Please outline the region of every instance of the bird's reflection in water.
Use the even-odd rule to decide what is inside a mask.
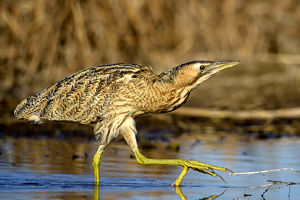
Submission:
[[[181,187],[175,187],[175,191],[178,196],[179,196],[181,200],[187,200],[186,196],[182,193]],[[217,195],[214,194],[208,197],[200,198],[198,199],[201,200],[210,200],[215,199],[221,196],[225,193],[226,190],[224,190],[221,194]]]
[[[98,184],[94,184],[94,200],[99,200],[100,198],[99,199],[100,196],[99,195],[100,185]]]
[[[98,184],[94,184],[94,200],[100,200],[100,185]],[[186,196],[182,193],[181,187],[178,186],[173,188],[175,188],[176,195],[177,194],[181,200],[187,200]],[[224,194],[226,190],[224,190],[221,194],[217,195],[214,194],[208,197],[200,198],[198,199],[201,200],[210,200],[215,199],[223,195]]]

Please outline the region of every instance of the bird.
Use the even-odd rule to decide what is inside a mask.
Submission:
[[[51,86],[34,95],[28,97],[19,103],[14,112],[15,117],[19,119],[23,119],[37,123],[42,123],[46,121],[65,121],[92,125],[95,137],[99,145],[97,150],[93,157],[93,164],[95,184],[100,185],[100,179],[99,169],[103,152],[113,139],[119,135],[123,137],[133,152],[138,163],[148,165],[148,164],[159,165],[178,165],[183,168],[181,173],[173,184],[173,186],[179,186],[187,172],[190,169],[216,177],[222,177],[214,171],[230,171],[229,169],[206,164],[199,161],[179,159],[159,159],[149,158],[143,155],[139,150],[136,138],[137,130],[135,124],[135,118],[139,116],[150,114],[170,112],[177,109],[186,103],[191,91],[214,74],[224,69],[229,68],[240,63],[240,61],[235,60],[233,61],[191,61],[177,66],[159,74],[155,73],[151,67],[147,65],[132,64],[126,63],[108,64],[87,68],[77,72],[63,79]]]

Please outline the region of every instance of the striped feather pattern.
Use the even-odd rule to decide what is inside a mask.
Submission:
[[[103,65],[82,70],[67,77],[48,88],[35,95],[29,97],[22,101],[16,108],[14,113],[16,117],[34,121],[39,123],[47,120],[62,121],[70,121],[85,124],[93,124],[96,138],[101,144],[109,143],[111,139],[117,136],[121,130],[125,121],[131,122],[134,117],[150,113],[155,113],[168,112],[178,108],[185,103],[191,90],[195,87],[196,79],[199,78],[199,68],[189,67],[195,63],[191,62],[179,66],[173,69],[159,75],[155,74],[150,67],[133,64],[120,64]]]

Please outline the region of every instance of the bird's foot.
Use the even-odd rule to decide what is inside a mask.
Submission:
[[[221,167],[217,167],[213,165],[206,164],[198,161],[187,161],[185,164],[185,166],[199,172],[203,173],[208,174],[214,177],[218,177],[222,179],[225,183],[226,182],[221,176],[214,171],[215,170],[224,171],[222,172],[229,171],[229,172],[232,171],[226,168]]]
[[[188,169],[192,169],[199,172],[203,173],[208,174],[214,177],[219,177],[222,181],[226,182],[222,176],[215,172],[215,170],[217,170],[225,172],[225,171],[232,172],[232,171],[226,168],[221,167],[217,167],[213,165],[206,164],[198,161],[194,161],[186,160],[185,162],[181,164],[183,167],[183,169],[181,173],[174,183],[172,185],[176,187],[179,186],[183,178],[186,174]]]
[[[213,166],[214,165],[210,165],[197,161],[190,160],[176,159],[154,159],[148,158],[144,156],[137,150],[134,151],[137,161],[141,164],[157,164],[174,165],[178,165],[183,167],[183,169],[181,173],[174,183],[173,182],[173,186],[179,186],[183,178],[186,174],[188,170],[188,169],[192,169],[196,171],[211,175],[212,176],[221,178],[225,183],[225,180],[220,175],[215,172],[215,170],[223,171],[223,172],[227,171],[232,173],[232,171],[226,168]]]

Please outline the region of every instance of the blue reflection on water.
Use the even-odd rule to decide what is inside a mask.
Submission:
[[[15,159],[21,155],[14,155],[15,147],[19,141],[9,140],[0,141],[1,145],[0,166],[0,199],[94,199],[94,188],[92,172],[90,165],[90,159],[71,162],[71,159],[66,161],[65,157],[56,156],[57,161],[53,163],[45,163],[54,158],[45,156],[38,165],[33,163],[30,157],[35,155],[23,155],[25,160]],[[127,155],[131,153],[125,144],[115,149],[108,150],[108,155],[104,156],[101,174],[100,199],[179,199],[171,185],[180,171],[178,167],[169,167],[143,166],[136,164],[135,160],[130,160]],[[283,140],[259,141],[215,144],[203,144],[190,147],[185,140],[182,149],[179,154],[173,153],[175,157],[193,159],[221,166],[225,166],[237,172],[283,168],[287,167],[299,169],[300,165],[300,144],[299,139],[287,139]],[[227,184],[216,178],[190,171],[183,181],[182,191],[187,199],[198,199],[225,193],[217,199],[258,199],[268,187],[254,188],[249,187],[268,184],[267,180],[273,180],[300,183],[300,174],[295,172],[287,171],[253,175],[228,176],[228,174],[220,173],[226,179]],[[300,195],[300,185],[294,185],[275,190],[270,190],[264,195],[265,199],[297,199]],[[68,163],[80,171],[67,173],[70,170],[58,167],[68,167]],[[164,158],[173,155],[165,155],[162,151],[158,154]],[[23,142],[24,149],[28,150],[31,146],[25,146]],[[96,146],[95,143],[83,146]],[[252,196],[244,197],[245,193]],[[48,145],[42,142],[43,146]],[[29,141],[28,145],[32,145]],[[160,150],[152,150],[156,152]],[[56,173],[60,171],[64,173]]]

